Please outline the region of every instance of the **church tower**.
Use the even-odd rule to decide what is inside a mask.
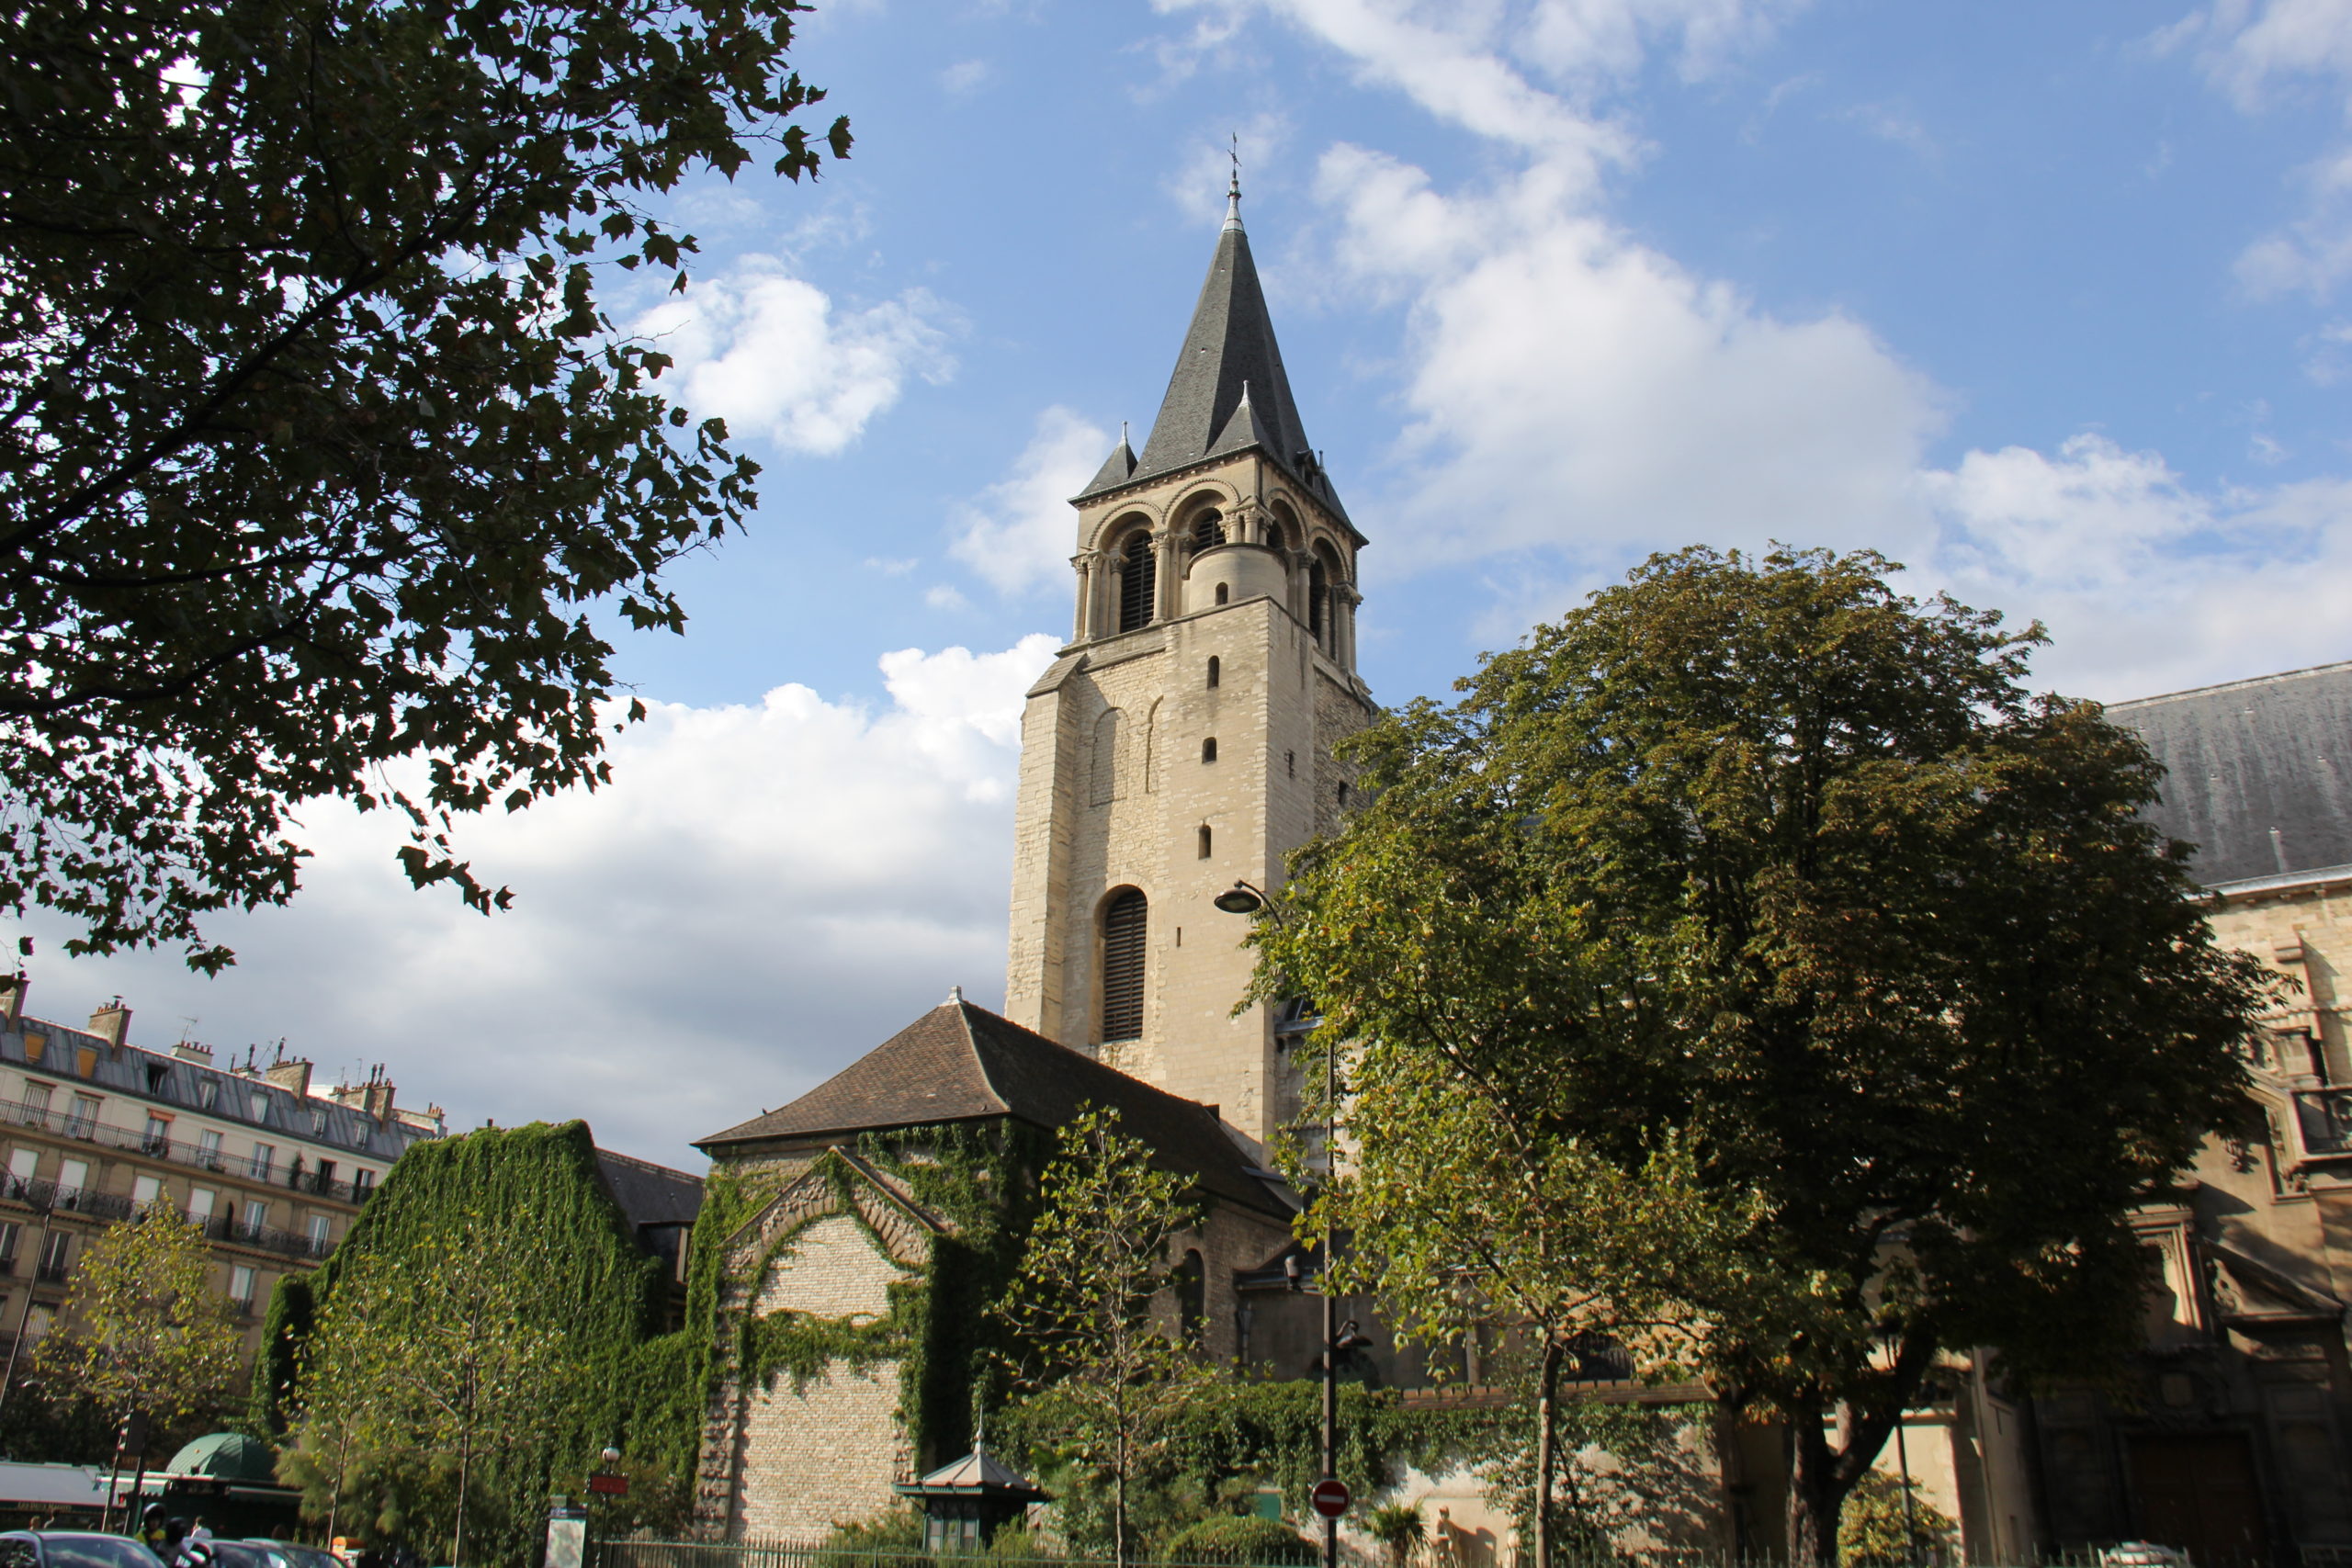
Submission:
[[[1355,669],[1356,554],[1363,545],[1302,429],[1239,215],[1238,185],[1163,402],[1138,458],[1125,438],[1077,499],[1076,623],[1072,639],[1028,694],[1023,729],[1006,1010],[1011,1019],[1175,1094],[1217,1106],[1227,1122],[1263,1146],[1296,1112],[1297,1097],[1273,1009],[1232,1014],[1253,968],[1243,919],[1216,910],[1211,900],[1239,880],[1276,888],[1288,852],[1339,821],[1350,786],[1331,743],[1370,721],[1374,705]]]

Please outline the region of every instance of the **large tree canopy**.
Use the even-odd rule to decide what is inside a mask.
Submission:
[[[1759,559],[1698,549],[1657,558],[1464,682],[1458,705],[1414,704],[1360,738],[1367,803],[1342,832],[1298,857],[1281,920],[1261,924],[1261,994],[1315,997],[1327,1041],[1348,1041],[1360,1176],[1336,1196],[1369,1262],[1413,1291],[1445,1238],[1421,1235],[1422,1206],[1390,1201],[1397,1174],[1432,1171],[1493,1191],[1478,1224],[1506,1233],[1519,1198],[1526,1235],[1492,1237],[1476,1256],[1525,1257],[1551,1238],[1536,1196],[1563,1153],[1637,1184],[1669,1155],[1705,1222],[1692,1229],[1626,1202],[1613,1245],[1606,1202],[1577,1211],[1597,1225],[1566,1239],[1616,1276],[1593,1282],[1619,1303],[1656,1295],[1684,1303],[1690,1362],[1733,1406],[1782,1416],[1792,1450],[1788,1550],[1798,1560],[1833,1560],[1840,1505],[1943,1352],[1995,1346],[2016,1374],[2088,1368],[2134,1339],[2143,1279],[2127,1215],[2243,1104],[2238,1046],[2261,1000],[2258,967],[2215,948],[2175,845],[2143,818],[2161,770],[2094,705],[2025,693],[2026,655],[2041,633],[2007,634],[1995,615],[1894,593],[1878,556],[1782,551]],[[1476,1259],[1455,1248],[1466,1289]]]
[[[616,334],[594,290],[604,263],[683,288],[692,239],[664,227],[646,203],[697,169],[735,175],[765,142],[781,175],[814,174],[821,152],[790,117],[821,98],[786,66],[796,0],[28,0],[0,14],[0,907],[51,906],[81,922],[80,950],[177,941],[204,969],[231,959],[198,930],[204,912],[288,899],[303,853],[288,837],[289,806],[323,795],[394,807],[411,832],[401,854],[413,882],[451,881],[481,908],[502,899],[450,852],[450,815],[601,781],[612,653],[588,614],[604,602],[638,628],[684,626],[661,569],[744,515],[757,467],[653,389],[666,356]],[[400,759],[421,759],[412,791],[384,778]],[[847,155],[844,120],[825,140]]]

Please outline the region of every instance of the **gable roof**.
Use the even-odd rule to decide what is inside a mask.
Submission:
[[[1305,434],[1238,209],[1236,192],[1162,403],[1138,460],[1123,443],[1076,500],[1151,479],[1210,458],[1259,447],[1343,520],[1345,514]]]
[[[2109,705],[2106,711],[2113,721],[2135,729],[2167,772],[2161,801],[2148,815],[2165,833],[2196,846],[2191,873],[2208,886],[2352,866],[2352,661]]]
[[[1287,1219],[1292,1211],[1226,1130],[1213,1108],[1169,1094],[958,998],[932,1010],[817,1088],[783,1107],[695,1142],[705,1153],[757,1143],[822,1144],[868,1132],[1009,1117],[1046,1131],[1057,1130],[1091,1105],[1115,1110],[1127,1134],[1149,1145],[1169,1167],[1191,1175],[1211,1196]]]

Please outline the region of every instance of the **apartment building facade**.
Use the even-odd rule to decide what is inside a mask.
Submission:
[[[438,1106],[417,1111],[396,1107],[393,1084],[379,1071],[362,1085],[314,1088],[310,1062],[297,1059],[217,1065],[210,1047],[184,1042],[161,1052],[129,1043],[130,1010],[116,1000],[78,1027],[43,1021],[24,1012],[26,981],[0,976],[0,1333],[10,1353],[36,1343],[56,1319],[84,1249],[107,1226],[164,1201],[201,1225],[214,1253],[217,1286],[239,1312],[249,1354],[259,1346],[260,1318],[278,1277],[311,1267],[333,1251],[364,1201],[401,1153],[417,1141],[447,1134]]]

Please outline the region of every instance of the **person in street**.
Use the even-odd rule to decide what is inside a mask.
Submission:
[[[167,1525],[164,1511],[160,1503],[148,1506],[143,1511],[137,1538],[159,1557],[167,1560]]]

